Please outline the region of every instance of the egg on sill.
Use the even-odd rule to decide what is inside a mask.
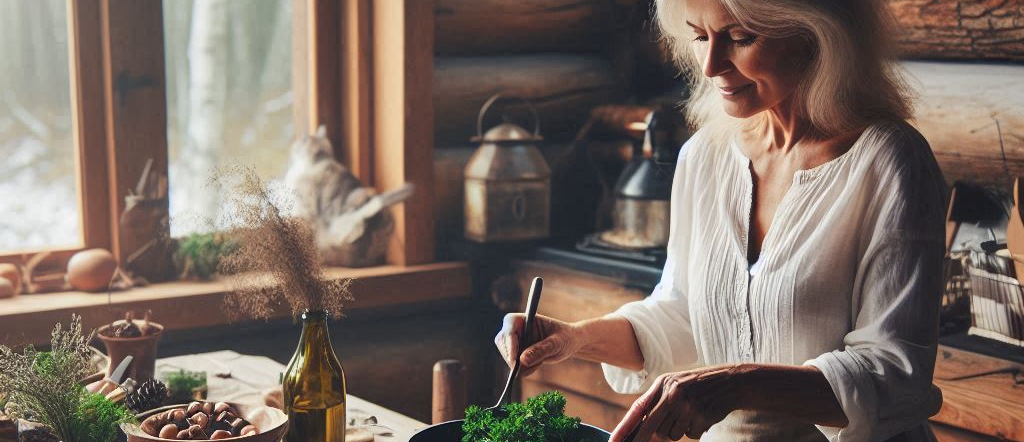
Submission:
[[[114,257],[109,251],[99,248],[84,250],[73,255],[68,263],[66,278],[67,282],[76,290],[92,292],[107,289],[117,269],[117,263]]]
[[[21,274],[18,267],[16,265],[8,263],[0,264],[0,278],[6,279],[12,286],[12,295],[4,296],[5,290],[0,288],[0,298],[12,296],[20,293],[21,283]]]
[[[0,277],[0,299],[9,298],[15,296],[17,293],[14,287],[13,283],[5,278]]]

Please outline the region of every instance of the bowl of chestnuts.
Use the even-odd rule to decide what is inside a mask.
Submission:
[[[280,442],[288,428],[288,417],[280,410],[272,407],[221,402],[196,402],[186,404],[161,407],[138,415],[140,425],[127,424],[123,426],[128,442],[147,442],[173,440],[222,440],[252,442]]]

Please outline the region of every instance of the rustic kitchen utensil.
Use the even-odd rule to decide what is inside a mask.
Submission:
[[[451,359],[437,361],[433,367],[432,396],[432,418],[431,423],[439,423],[456,419],[464,414],[464,411],[468,404],[466,380],[466,366],[459,361]]]
[[[517,377],[520,370],[520,357],[523,351],[527,346],[523,340],[528,334],[529,329],[535,317],[543,285],[543,278],[535,277],[527,301],[526,313],[527,317],[520,335],[520,345],[516,360],[510,373],[503,391],[496,404],[488,409],[496,413],[504,412],[500,407],[506,402],[511,392],[511,386]],[[410,438],[408,442],[461,442],[463,435],[462,427],[464,420],[458,419],[429,426],[419,431]],[[590,425],[581,423],[576,431],[568,440],[582,442],[606,442],[610,436],[609,432]]]
[[[479,133],[471,141],[482,143],[467,164],[464,171],[465,183],[465,237],[478,242],[509,241],[545,238],[549,235],[551,171],[536,145],[543,140],[540,134],[540,124],[537,112],[527,100],[514,98],[527,104],[535,120],[533,133],[513,123],[505,122],[483,133],[482,124],[487,111],[503,96],[496,94],[486,101],[478,114],[477,128]]]
[[[535,277],[532,282],[531,288],[528,297],[526,312],[526,316],[523,328],[520,334],[518,349],[513,367],[508,376],[505,386],[501,395],[495,405],[486,409],[496,412],[502,412],[501,406],[509,399],[512,385],[516,379],[521,368],[521,358],[523,351],[531,344],[525,340],[529,337],[529,331],[535,318],[543,286],[543,279],[539,277]]]

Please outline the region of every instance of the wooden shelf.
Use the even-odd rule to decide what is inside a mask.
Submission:
[[[229,288],[225,281],[207,282],[179,282],[161,283],[114,293],[109,297],[104,293],[66,292],[20,296],[0,301],[0,344],[11,345],[48,343],[53,326],[58,322],[67,323],[73,313],[83,316],[83,324],[89,328],[97,327],[130,310],[140,313],[152,308],[157,321],[166,327],[167,331],[227,324],[228,320],[222,311],[223,299]],[[374,309],[399,305],[463,298],[470,295],[470,271],[467,263],[457,262],[406,266],[384,266],[361,269],[333,268],[327,270],[327,276],[334,278],[354,278],[351,290],[355,299],[346,305],[347,311]],[[279,310],[274,317],[287,317],[289,312]]]

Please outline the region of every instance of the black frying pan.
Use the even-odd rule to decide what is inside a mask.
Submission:
[[[518,375],[521,367],[519,357],[527,345],[522,345],[536,314],[544,281],[537,276],[533,281],[527,303],[526,318],[520,339],[520,344],[517,357],[502,394],[494,408],[498,407],[504,403],[510,394],[511,386]],[[432,425],[421,430],[412,436],[409,442],[461,442],[463,435],[462,427],[464,420],[460,419]],[[575,433],[569,438],[569,442],[607,442],[610,436],[609,432],[587,424],[580,424]],[[504,410],[496,409],[495,414],[499,413]]]
[[[429,426],[418,432],[411,437],[409,442],[461,442],[463,435],[462,428],[463,420],[455,420]],[[567,441],[576,442],[607,442],[610,436],[609,432],[587,424],[580,424],[576,432],[569,437]]]

